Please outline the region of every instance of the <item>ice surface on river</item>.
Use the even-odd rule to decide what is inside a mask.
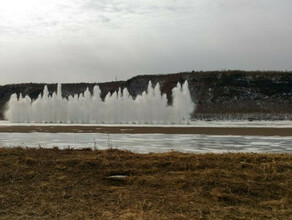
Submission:
[[[291,128],[292,126],[292,121],[285,120],[279,121],[255,121],[239,120],[227,121],[229,120],[215,121],[192,120],[189,124],[161,124],[126,124],[128,125],[122,124],[95,124],[94,126],[113,127],[120,127],[124,126],[129,127],[242,127],[240,128],[247,127],[259,127],[282,128]],[[48,123],[45,124],[41,123],[14,123],[4,120],[0,120],[0,127],[11,126],[72,126],[72,124]],[[76,126],[80,126],[84,127],[89,126],[93,126],[92,124],[73,124]]]
[[[0,147],[13,147],[17,146],[26,147],[39,147],[50,148],[56,146],[62,148],[91,148],[106,149],[110,147],[117,148],[123,150],[128,150],[139,153],[160,152],[167,152],[172,150],[184,152],[199,153],[214,152],[212,153],[235,152],[252,152],[261,153],[265,152],[276,153],[292,153],[292,137],[279,137],[275,136],[271,137],[251,136],[229,136],[207,135],[193,135],[171,134],[122,134],[78,133],[0,133]]]
[[[194,111],[195,106],[191,99],[188,83],[186,80],[182,86],[179,82],[172,91],[173,101],[172,106],[168,106],[166,94],[161,94],[159,82],[153,89],[152,83],[149,81],[148,90],[139,95],[135,99],[129,95],[127,88],[118,91],[112,94],[108,93],[103,101],[100,97],[101,92],[98,86],[94,87],[92,95],[88,88],[83,94],[79,95],[69,96],[68,99],[62,97],[62,91],[60,83],[56,92],[50,97],[47,86],[44,88],[43,95],[40,94],[38,98],[33,101],[29,96],[23,97],[20,95],[19,100],[16,94],[13,94],[8,104],[8,109],[5,115],[10,122],[19,123],[59,123],[102,124],[183,124],[188,124],[190,120],[190,113]]]

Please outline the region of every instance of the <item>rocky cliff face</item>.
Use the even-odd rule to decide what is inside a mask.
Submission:
[[[103,99],[108,91],[112,93],[120,87],[127,88],[132,96],[136,96],[146,90],[149,80],[155,85],[158,81],[160,83],[162,92],[167,94],[167,96],[170,104],[172,100],[171,95],[172,88],[179,82],[183,82],[188,79],[191,95],[193,100],[197,105],[197,109],[193,114],[193,118],[202,119],[292,119],[292,72],[255,72],[233,71],[216,71],[212,72],[191,72],[163,75],[149,75],[137,76],[126,81],[103,83],[99,84],[102,92]],[[0,116],[3,120],[3,113],[5,109],[5,104],[9,99],[11,94],[15,93],[29,96],[34,99],[41,93],[45,84],[17,84],[11,85],[0,86]],[[78,93],[83,93],[88,86],[91,92],[95,84],[81,83],[76,84],[63,84],[62,88],[64,97]],[[49,92],[53,93],[57,88],[56,84],[48,84]]]

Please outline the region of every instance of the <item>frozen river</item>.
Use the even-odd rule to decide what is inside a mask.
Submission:
[[[226,120],[216,121],[211,121],[195,120],[190,122],[190,124],[186,125],[173,125],[169,124],[165,125],[145,124],[96,124],[95,126],[113,127],[115,126],[119,127],[120,126],[145,127],[262,127],[285,128],[292,128],[292,121],[258,121],[236,120],[230,121]],[[78,126],[93,126],[93,124],[66,124],[38,123],[12,123],[8,121],[4,120],[0,120],[0,127],[11,126],[73,126],[71,125]]]
[[[0,147],[14,147],[18,146],[25,147],[36,147],[51,148],[57,146],[62,149],[65,148],[88,148],[107,149],[111,147],[124,150],[129,150],[138,153],[160,152],[175,151],[197,153],[205,153],[210,152],[214,153],[233,152],[252,152],[261,153],[265,152],[276,153],[292,153],[292,137],[279,137],[275,136],[271,137],[257,136],[231,136],[209,135],[167,134],[114,134],[92,133],[0,133]]]
[[[76,132],[56,133],[50,133],[45,131],[41,132],[13,132],[13,127],[20,126],[49,126],[73,126],[66,124],[13,124],[6,121],[0,121],[0,128],[4,129],[4,132],[0,133],[0,147],[37,147],[50,148],[56,146],[60,148],[91,148],[106,149],[110,147],[116,148],[124,150],[128,150],[139,153],[176,151],[198,153],[202,153],[211,152],[215,153],[232,152],[254,152],[261,153],[265,152],[276,153],[292,153],[292,132],[285,137],[276,136],[238,135],[187,134],[139,133],[132,134],[122,132],[126,129],[121,129],[122,133],[114,133],[86,132],[80,133]],[[192,121],[190,125],[164,125],[159,127],[176,128],[184,127],[189,129],[202,128],[254,128],[258,129],[273,128],[285,128],[292,129],[292,121],[200,121]],[[112,127],[118,126],[137,127],[146,127],[155,130],[155,125],[128,125],[110,125]],[[93,126],[81,124],[80,127]],[[108,125],[98,125],[106,128]]]

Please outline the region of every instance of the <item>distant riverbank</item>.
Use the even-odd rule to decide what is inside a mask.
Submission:
[[[183,72],[174,74],[154,75],[140,75],[132,78],[126,81],[118,81],[102,83],[68,83],[62,85],[63,98],[67,98],[71,95],[84,93],[88,87],[91,93],[95,85],[99,85],[101,92],[101,97],[103,100],[108,92],[112,94],[122,88],[127,88],[131,96],[135,97],[147,90],[148,83],[151,81],[155,87],[158,82],[161,86],[161,93],[167,95],[168,104],[172,104],[172,89],[180,82],[188,81],[192,100],[198,106],[192,115],[192,119],[207,120],[228,120],[232,119],[265,120],[292,120],[292,72],[272,71],[248,71],[228,70],[230,71]],[[57,84],[33,83],[27,84],[17,84],[0,86],[0,119],[4,120],[4,115],[6,108],[6,104],[14,93],[19,95],[28,96],[34,100],[42,93],[45,85],[48,85],[49,94],[52,95],[57,89]]]
[[[162,126],[164,127],[156,126],[129,126],[125,125],[121,126],[114,126],[108,125],[104,126],[86,125],[88,126],[72,125],[68,125],[64,126],[54,125],[46,126],[48,125],[31,125],[27,124],[27,125],[0,126],[0,133],[7,133],[11,132],[18,133],[44,132],[49,133],[104,133],[115,134],[119,133],[132,134],[151,134],[155,133],[162,134],[192,134],[215,135],[237,135],[260,136],[292,136],[292,127],[276,127],[278,128],[270,127],[196,127],[192,126],[188,127]]]

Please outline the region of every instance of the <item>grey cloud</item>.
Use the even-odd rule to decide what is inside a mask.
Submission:
[[[105,16],[100,16],[100,17],[102,21],[102,22],[107,23],[111,21],[111,19]]]
[[[128,0],[119,0],[83,1],[75,0],[76,4],[69,5],[58,3],[58,11],[62,18],[41,16],[39,20],[26,24],[22,27],[6,25],[0,22],[0,84],[15,82],[45,81],[52,82],[103,81],[114,80],[116,75],[119,79],[125,79],[137,74],[177,72],[192,70],[238,69],[292,70],[292,64],[290,60],[292,55],[292,29],[290,28],[292,1],[260,0],[256,1],[240,0],[224,0],[220,1],[206,0],[195,1],[191,0],[165,1],[144,0],[140,1]],[[10,37],[12,32],[19,36]]]

